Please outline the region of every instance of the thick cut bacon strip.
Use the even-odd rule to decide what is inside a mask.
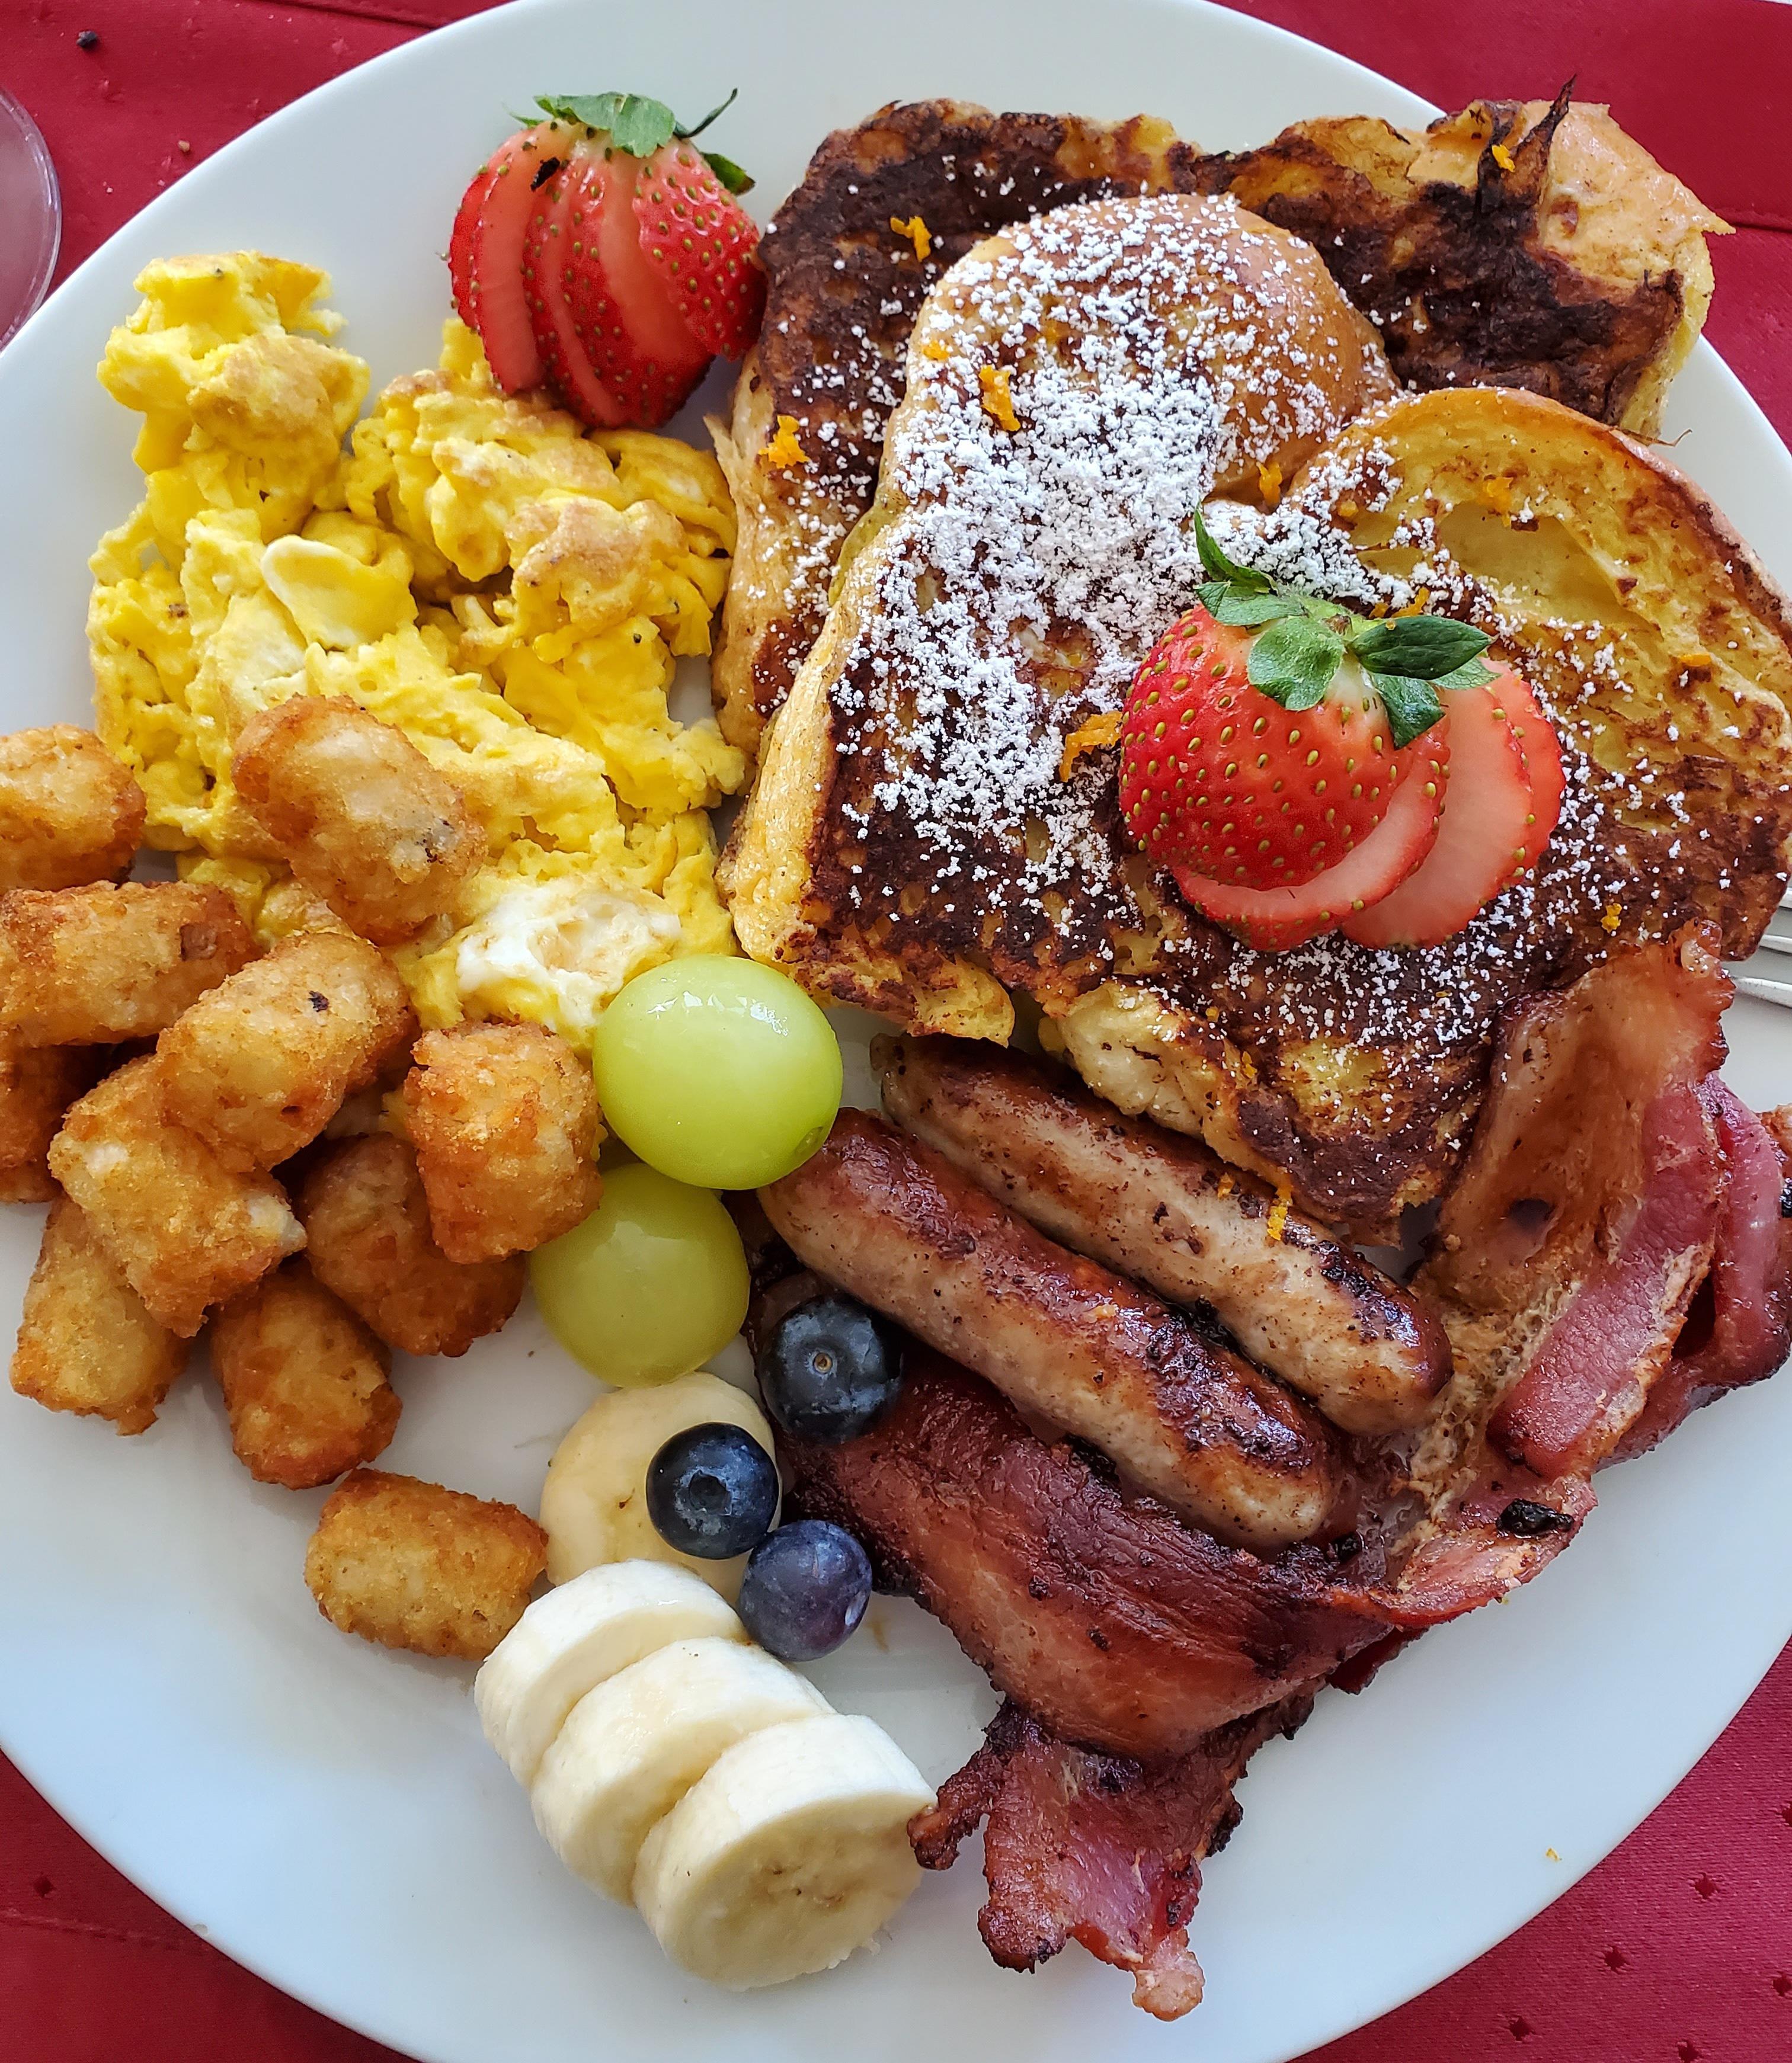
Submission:
[[[1061,1735],[1117,1753],[1153,1760],[1191,1753],[1210,1730],[1307,1687],[1387,1629],[1361,1595],[1338,1586],[1339,1552],[1308,1546],[1269,1562],[1222,1545],[1149,1499],[1126,1499],[1077,1442],[1046,1442],[989,1385],[923,1349],[910,1347],[899,1401],[870,1434],[839,1446],[779,1438],[791,1510],[836,1520],[864,1542],[883,1586],[911,1594],[942,1620],[995,1683]]]
[[[1766,1121],[1746,1108],[1718,1077],[1705,1082],[1699,1095],[1717,1128],[1726,1166],[1713,1262],[1665,1369],[1650,1390],[1646,1405],[1618,1446],[1615,1458],[1625,1459],[1653,1447],[1693,1411],[1729,1390],[1763,1379],[1782,1365],[1792,1343],[1792,1220],[1784,1216],[1791,1166],[1782,1141],[1792,1128],[1792,1109],[1770,1113]]]
[[[1609,1456],[1642,1410],[1713,1257],[1724,1169],[1715,1132],[1697,1091],[1723,1058],[1719,1021],[1731,991],[1709,939],[1690,931],[1605,963],[1565,991],[1529,999],[1504,1021],[1491,1085],[1460,1180],[1443,1208],[1436,1252],[1414,1281],[1440,1304],[1458,1370],[1441,1401],[1436,1454],[1457,1478],[1484,1426],[1493,1450],[1546,1478],[1585,1479]]]
[[[1004,1704],[973,1759],[941,1788],[938,1805],[910,1824],[911,1840],[924,1868],[949,1868],[963,1840],[985,1820],[985,1867],[989,1895],[979,1917],[980,1931],[995,1961],[1009,1969],[1031,1970],[1074,1938],[1101,1960],[1133,1973],[1134,2003],[1160,2020],[1177,2019],[1200,2002],[1204,1980],[1187,1940],[1187,1925],[1199,1893],[1202,1860],[1222,1846],[1241,1816],[1232,1792],[1254,1749],[1275,1734],[1292,1735],[1310,1711],[1311,1699],[1300,1697],[1215,1731],[1185,1758],[1156,1767],[1075,1747],[1054,1737],[1012,1701]]]

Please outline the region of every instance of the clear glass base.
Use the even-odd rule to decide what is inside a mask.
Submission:
[[[0,345],[3,345],[42,301],[54,271],[60,242],[62,209],[57,179],[46,145],[30,116],[8,94],[0,89]]]

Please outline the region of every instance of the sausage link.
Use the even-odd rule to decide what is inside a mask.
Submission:
[[[1448,1341],[1436,1314],[1379,1270],[1305,1220],[1277,1208],[1255,1179],[1230,1170],[1195,1142],[1121,1114],[1088,1092],[1017,1054],[944,1039],[881,1039],[872,1048],[887,1110],[900,1126],[1053,1237],[1138,1279],[1177,1304],[1206,1303],[1251,1358],[1315,1401],[1334,1423],[1351,1434],[1382,1434],[1421,1423],[1452,1368]]]
[[[802,1261],[1004,1390],[1018,1405],[1099,1446],[1142,1486],[1230,1543],[1271,1553],[1321,1532],[1345,1505],[1346,1481],[1335,1439],[1316,1414],[1236,1356],[1207,1344],[1184,1316],[1099,1264],[1068,1252],[881,1118],[850,1108],[840,1113],[828,1142],[798,1170],[759,1192],[771,1223]]]

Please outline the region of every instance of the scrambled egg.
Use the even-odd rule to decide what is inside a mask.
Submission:
[[[359,423],[368,368],[329,341],[341,319],[319,304],[328,281],[312,267],[248,252],[154,263],[137,280],[143,305],[111,338],[99,376],[111,394],[145,418],[135,456],[147,479],[143,504],[96,549],[89,621],[100,736],[135,771],[148,798],[147,842],[178,854],[181,874],[231,889],[264,940],[335,920],[294,883],[242,808],[231,779],[231,738],[257,710],[293,694],[344,694],[402,730],[462,792],[489,846],[451,916],[393,955],[427,1027],[484,1017],[536,1018],[587,1048],[595,1021],[623,980],[677,952],[731,951],[707,810],[743,785],[746,764],[710,719],[681,726],[666,705],[677,658],[707,653],[735,539],[732,507],[715,460],[670,438],[629,432],[591,436],[541,398],[501,394],[473,332],[450,320],[438,368],[393,381]]]

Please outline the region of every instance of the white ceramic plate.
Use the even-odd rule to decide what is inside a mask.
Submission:
[[[1211,2063],[1277,2063],[1373,2017],[1459,1968],[1555,1897],[1635,1825],[1712,1742],[1792,1631],[1792,1501],[1784,1494],[1792,1383],[1768,1384],[1699,1416],[1660,1454],[1601,1478],[1602,1507],[1573,1552],[1508,1604],[1427,1639],[1359,1699],[1329,1695],[1299,1739],[1265,1751],[1243,1788],[1244,1828],[1207,1876],[1192,1933],[1210,1981],[1196,2020],[1167,2031],[1130,2008],[1126,1981],[1071,1948],[1031,1980],[996,1971],[977,1938],[978,1854],[926,1883],[880,1947],[824,1978],[739,1999],[705,1990],[662,1961],[638,1922],[566,1877],[535,1836],[524,1797],[478,1737],[464,1668],[398,1657],[336,1635],[316,1614],[300,1573],[319,1497],[254,1486],[231,1456],[215,1391],[192,1375],[147,1437],[130,1441],[0,1394],[0,1743],[54,1805],[150,1894],[246,1964],[336,2017],[433,2063],[858,2058],[1129,2058],[1198,2052]],[[324,265],[377,382],[431,361],[448,295],[440,253],[465,179],[537,91],[630,87],[695,111],[742,88],[716,141],[758,173],[762,207],[786,191],[824,131],[890,99],[949,91],[1001,107],[1161,113],[1210,147],[1248,145],[1301,115],[1366,111],[1411,119],[1422,103],[1348,62],[1226,11],[1162,0],[918,0],[874,22],[838,0],[660,0],[651,7],[537,0],[418,41],[287,109],[179,183],[82,268],[0,357],[0,728],[88,717],[85,555],[136,497],[129,422],[91,372],[143,262],[175,251],[252,244]],[[592,1390],[529,1313],[466,1357],[401,1373],[406,1410],[389,1465],[534,1508],[549,1453]],[[832,1698],[880,1718],[935,1779],[961,1763],[994,1699],[940,1630],[911,1607],[877,1600],[866,1631],[815,1673]],[[1792,579],[1792,464],[1731,376],[1703,348],[1675,392],[1676,454]],[[1733,1078],[1758,1104],[1788,1093],[1792,1019],[1747,1003],[1732,1013]],[[14,1311],[37,1243],[36,1212],[0,1212],[0,1308]]]

